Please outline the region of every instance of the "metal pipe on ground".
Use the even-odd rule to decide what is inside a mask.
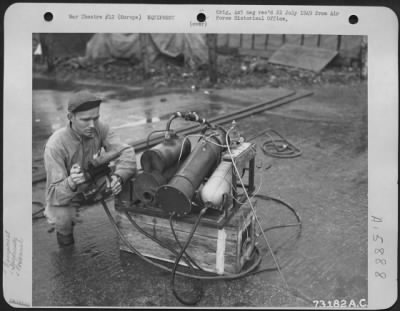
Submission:
[[[219,124],[217,123],[226,118],[232,117],[238,114],[270,104],[271,104],[296,94],[297,93],[293,91],[285,95],[271,100],[266,102],[255,104],[239,110],[220,116],[215,117],[208,120],[211,123]],[[163,140],[164,136],[162,133],[158,135],[154,135],[149,141],[149,145],[147,145],[147,139],[143,139],[135,141],[129,142],[127,143],[134,147],[138,152],[143,150],[149,146],[153,146],[159,143]],[[188,130],[194,129],[198,130],[198,124],[194,124],[180,128],[175,130],[176,133],[182,133]],[[235,119],[233,118],[231,121]]]
[[[216,117],[209,119],[209,123],[220,125],[244,118],[253,114],[265,111],[300,99],[306,97],[311,96],[314,92],[302,92],[297,95],[294,93],[275,99],[265,103],[253,105],[249,107],[221,116]],[[134,147],[137,152],[141,152],[147,148],[155,145],[162,142],[164,138],[164,135],[159,135],[151,139],[148,146],[146,140],[130,143]],[[175,130],[176,133],[183,135],[188,135],[197,132],[200,126],[196,125],[186,127]]]

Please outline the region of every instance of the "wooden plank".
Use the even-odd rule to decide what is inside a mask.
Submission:
[[[147,251],[156,253],[160,252],[165,252],[169,253],[172,259],[176,256],[168,250],[162,247],[157,243],[138,231],[129,223],[123,223],[120,228],[128,240],[131,238],[132,245],[136,245],[139,248],[149,250]],[[199,259],[209,261],[206,257],[210,257],[215,264],[215,256],[217,248],[217,239],[210,239],[195,235],[192,238],[191,242],[187,249],[188,254]],[[179,251],[180,249],[175,240],[171,232],[166,232],[162,230],[155,228],[154,233],[150,228],[141,226],[146,232],[152,235],[163,243]],[[225,246],[225,251],[224,253],[226,257],[235,258],[236,256],[236,242],[226,241]],[[175,232],[182,246],[185,243],[190,233]]]
[[[169,262],[174,263],[176,259],[175,255],[168,250],[158,246],[155,242],[149,240],[143,236],[137,235],[133,236],[135,232],[128,231],[130,232],[125,233],[128,240],[132,245],[136,249],[146,257],[154,258],[160,260]],[[203,253],[199,261],[198,254],[193,254],[188,252],[195,262],[202,268],[208,271],[216,272],[216,267],[215,263],[216,261],[215,254],[209,253]],[[120,249],[128,252],[132,251],[122,242],[120,242]],[[186,262],[182,259],[179,264],[182,265],[187,266]],[[233,269],[233,264],[231,264],[231,265]]]
[[[286,34],[286,43],[289,44],[300,44],[301,42],[301,35],[295,34]]]
[[[137,222],[138,225],[145,231],[158,239],[164,240],[174,246],[176,243],[169,225],[168,228],[162,227],[156,224],[148,224]],[[215,250],[215,242],[218,238],[218,230],[211,230],[215,232],[208,235],[200,235],[198,230],[195,231],[193,245],[196,246],[196,243],[204,243],[203,247],[211,250]],[[137,230],[129,221],[125,216],[120,218],[121,224],[120,222],[121,229],[132,230]],[[175,232],[180,242],[184,243],[187,239],[191,230],[184,231],[178,230],[174,227]],[[236,244],[237,240],[237,232],[232,232],[232,235],[235,234],[235,239],[227,239],[227,243]],[[204,229],[200,225],[197,229]],[[212,243],[210,248],[209,243]],[[215,237],[211,237],[212,234]],[[226,232],[228,231],[222,229]]]
[[[170,227],[160,226],[159,223],[144,223],[137,220],[139,219],[134,219],[136,223],[148,233],[154,236],[159,239],[164,238],[169,241],[173,244],[176,244]],[[203,239],[206,241],[214,241],[218,239],[218,230],[199,226],[195,233],[196,238]],[[225,230],[227,243],[237,243],[237,231],[243,228],[238,228],[234,230]],[[174,225],[174,229],[180,241],[184,243],[188,237],[190,230],[182,230],[182,228],[176,228],[180,226]],[[131,230],[136,230],[136,229],[125,216],[122,216],[119,218],[121,222],[120,224],[122,229]],[[244,221],[243,225],[248,225],[249,220]]]
[[[162,229],[166,231],[170,229],[169,219],[162,218],[149,216],[148,215],[129,213],[135,221],[141,224],[146,225],[155,226]],[[217,230],[207,227],[199,226],[196,231],[197,234],[205,237],[212,238],[216,239],[217,235]],[[190,232],[190,231],[194,224],[186,223],[181,221],[173,220],[173,226],[176,231]],[[230,239],[234,239],[234,234],[228,229]],[[123,219],[127,217],[122,214]]]
[[[315,35],[304,35],[304,41],[302,45],[308,47],[317,47],[317,36]]]
[[[162,241],[169,245],[176,245],[176,242],[170,228],[166,229],[155,225],[144,224],[138,223],[141,228],[149,234]],[[193,236],[191,244],[188,249],[195,248],[200,247],[207,251],[215,252],[216,248],[216,243],[218,236],[218,232],[216,229],[217,237],[213,238],[197,234],[197,230]],[[128,219],[121,217],[121,221],[120,225],[122,230],[131,231],[137,231],[135,227],[130,223]],[[179,231],[175,230],[177,236],[179,241],[184,244],[188,238],[190,232],[186,231]],[[237,237],[236,240],[226,241],[227,249],[226,253],[230,255],[235,255],[235,251],[232,250],[235,246],[237,242]],[[138,234],[143,235],[139,231]]]
[[[214,264],[210,264],[206,262],[202,262],[201,264],[197,263],[204,270],[210,272],[219,273],[216,269]],[[149,258],[158,259],[156,260],[165,261],[171,263],[175,263],[175,258],[172,259],[170,258],[161,257],[153,254],[142,254]],[[224,269],[225,272],[232,273],[236,273],[238,272],[235,265],[231,264],[227,263],[229,264],[225,264]],[[120,248],[120,250],[132,253],[121,241]],[[179,264],[179,265],[183,266],[187,266],[187,265],[182,259]]]
[[[337,55],[337,51],[315,47],[309,47],[290,44],[285,44],[274,53],[269,59],[269,63],[282,65],[295,67],[309,70],[317,72],[321,70]]]
[[[225,230],[227,234],[227,240],[236,240],[236,232],[239,228],[237,227],[244,225],[243,219],[248,219],[252,211],[248,205],[243,205],[239,210],[234,216],[231,220],[229,224],[225,226]],[[157,217],[141,214],[129,212],[133,219],[137,222],[144,225],[156,226],[166,231],[170,230],[169,219]],[[212,238],[216,239],[218,234],[217,230],[209,227],[201,226],[201,225],[197,228],[196,233],[197,235],[201,235],[205,237]],[[173,219],[173,224],[175,231],[190,232],[193,226],[192,223],[185,222],[185,219],[179,220]],[[120,213],[120,216],[128,221],[124,213]]]
[[[127,219],[120,218],[119,226],[126,239],[139,251],[146,256],[171,262],[175,262],[175,254],[164,248],[138,231],[131,225]],[[194,235],[190,244],[187,249],[187,253],[196,261],[199,266],[214,272],[218,272],[217,267],[217,247],[218,249],[217,239],[212,239],[202,236]],[[224,271],[236,272],[236,242],[225,241],[225,248],[223,253]],[[178,251],[180,250],[176,243],[171,231],[167,231],[163,228],[140,225],[147,232],[153,235],[166,244],[171,246]],[[182,245],[188,238],[190,232],[175,232]],[[126,246],[121,244],[121,249],[131,252]],[[185,264],[182,260],[181,264]]]

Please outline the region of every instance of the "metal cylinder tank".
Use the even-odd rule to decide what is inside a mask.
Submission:
[[[218,206],[222,204],[224,194],[229,194],[231,189],[232,175],[232,162],[226,161],[222,161],[216,169],[203,187],[200,192],[201,198],[204,203],[210,203],[214,205],[214,206]]]
[[[179,217],[191,211],[191,201],[194,194],[197,189],[203,181],[205,177],[209,175],[219,162],[225,139],[225,132],[221,129],[208,130],[205,134],[208,138],[201,138],[193,150],[177,172],[166,185],[161,186],[156,193],[156,197],[159,207],[170,213],[175,212]],[[210,136],[211,133],[215,135]]]
[[[167,139],[161,143],[146,151],[142,154],[140,162],[142,167],[145,172],[157,171],[162,173],[179,162],[182,163],[186,158],[189,154],[191,150],[191,144],[189,140],[174,135]]]

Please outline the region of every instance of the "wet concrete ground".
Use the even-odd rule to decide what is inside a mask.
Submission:
[[[332,86],[316,89],[314,96],[273,110],[283,115],[261,114],[240,121],[239,125],[246,137],[251,136],[268,127],[277,130],[303,151],[302,156],[294,159],[279,159],[267,157],[258,147],[256,180],[259,193],[274,196],[289,202],[299,213],[304,223],[301,239],[295,240],[297,228],[287,228],[268,233],[268,239],[280,262],[284,280],[276,270],[233,281],[203,282],[204,295],[198,306],[233,307],[292,307],[313,306],[312,300],[353,299],[357,302],[367,297],[367,154],[355,150],[362,129],[359,121],[367,96],[365,84],[356,87]],[[81,212],[82,222],[75,227],[75,245],[68,249],[58,249],[55,233],[47,233],[48,225],[43,218],[33,220],[33,305],[38,306],[182,306],[173,296],[170,286],[170,274],[159,270],[132,254],[119,251],[117,237],[100,205]],[[275,97],[286,92],[282,89],[234,90],[221,90],[210,93],[198,92],[174,92],[139,98],[141,90],[125,90],[91,86],[90,88],[107,99],[102,108],[102,117],[126,140],[143,138],[152,130],[162,128],[169,114],[177,110],[195,110],[207,116],[222,114],[269,97]],[[40,169],[41,149],[49,134],[65,122],[65,102],[74,85],[45,86],[38,84],[33,92],[33,136],[34,164]],[[286,209],[267,201],[257,200],[258,216],[263,226],[294,222],[295,218]],[[261,267],[272,267],[274,263],[262,238],[258,238],[258,246],[264,255]],[[33,201],[44,201],[44,182],[33,185]],[[184,279],[178,279],[183,286],[190,287],[192,283]],[[261,136],[255,140],[259,147],[266,138]],[[34,203],[33,212],[40,207]]]

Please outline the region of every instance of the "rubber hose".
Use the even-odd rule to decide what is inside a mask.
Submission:
[[[170,227],[175,240],[177,244],[181,249],[183,248],[177,236],[174,227],[173,229],[172,217],[175,215],[173,214],[172,214],[169,220]],[[204,272],[207,272],[201,268],[186,252],[184,253],[187,259],[190,260],[193,265],[198,269]]]
[[[204,207],[200,212],[185,244],[182,248],[180,252],[175,261],[172,272],[171,285],[173,293],[177,300],[186,305],[196,305],[201,299],[203,295],[203,289],[200,284],[200,288],[198,296],[194,299],[190,300],[186,300],[181,297],[178,293],[175,288],[175,279],[178,265],[180,260],[186,249],[189,245],[199,224],[202,217],[205,213],[207,211],[208,207]]]

